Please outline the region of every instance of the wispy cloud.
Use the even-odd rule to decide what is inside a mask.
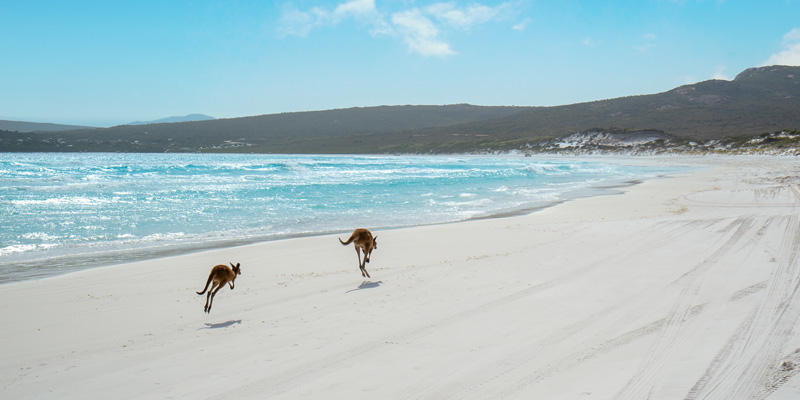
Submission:
[[[414,7],[392,12],[388,18],[376,8],[375,0],[351,0],[340,4],[331,10],[318,7],[303,11],[287,6],[282,14],[279,31],[281,36],[293,36],[306,37],[315,29],[327,26],[333,26],[346,21],[355,21],[370,27],[370,33],[374,35],[385,35],[400,38],[411,52],[425,56],[448,56],[458,54],[443,37],[443,31],[467,31],[479,25],[505,18],[512,14],[515,3],[508,2],[492,7],[476,3],[460,8],[456,2],[442,2],[420,7]],[[527,20],[520,24],[514,25],[513,29],[523,30]]]
[[[411,51],[426,56],[444,56],[456,54],[450,47],[450,45],[439,38],[439,31],[432,21],[428,18],[418,9],[414,9],[406,11],[399,12],[392,15],[392,24],[396,28]]]
[[[633,50],[634,49],[643,53],[647,52],[652,48],[656,46],[654,42],[657,38],[655,34],[651,33],[647,33],[642,36],[642,39],[644,39],[644,43],[640,45],[633,46]]]
[[[387,28],[386,23],[376,8],[374,0],[351,0],[338,5],[332,10],[327,10],[321,7],[313,7],[307,11],[301,11],[289,6],[285,7],[281,18],[279,30],[281,36],[291,35],[305,37],[315,28],[334,25],[350,19],[372,26],[374,32],[384,32]]]
[[[456,28],[464,29],[468,29],[476,25],[486,23],[497,18],[507,11],[511,7],[511,3],[503,3],[496,7],[490,7],[479,4],[473,4],[464,8],[458,8],[454,2],[439,3],[426,7],[425,11],[443,23]]]
[[[775,54],[771,55],[767,61],[762,65],[785,65],[800,66],[800,28],[795,28],[784,35],[782,43],[783,50]]]
[[[530,18],[526,18],[526,19],[519,23],[512,26],[512,29],[518,31],[522,31],[526,29],[528,24],[532,21],[531,20]]]
[[[727,68],[723,66],[719,66],[715,71],[715,72],[712,77],[712,79],[725,80],[730,80],[730,79],[724,72]]]

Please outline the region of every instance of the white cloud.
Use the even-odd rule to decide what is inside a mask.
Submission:
[[[414,9],[406,11],[399,12],[392,15],[392,22],[404,39],[410,50],[425,56],[444,56],[456,54],[451,48],[449,44],[443,41],[438,38],[439,32],[437,28],[430,19],[423,15],[419,9]]]
[[[783,50],[775,54],[771,55],[769,59],[763,64],[764,66],[771,65],[783,65],[800,66],[800,28],[795,28],[784,35],[782,44]]]
[[[337,24],[347,19],[353,19],[366,24],[374,26],[376,31],[382,31],[385,27],[385,23],[376,8],[374,0],[353,0],[338,4],[332,12],[320,7],[313,7],[306,12],[291,8],[284,10],[283,14],[281,18],[279,30],[283,36],[290,35],[305,37],[309,34],[311,30],[318,27]]]
[[[716,70],[712,78],[712,79],[725,80],[731,80],[728,76],[723,73],[726,69],[726,67],[722,66],[719,67],[718,66]]]
[[[415,7],[394,12],[388,20],[384,16],[377,8],[374,0],[350,0],[339,4],[330,10],[315,6],[306,12],[289,7],[285,8],[281,18],[279,32],[281,36],[292,36],[306,37],[316,28],[335,25],[350,20],[356,21],[371,27],[370,33],[374,35],[386,35],[401,38],[411,52],[426,56],[448,56],[458,54],[444,38],[443,31],[452,29],[466,31],[480,25],[507,17],[513,10],[515,3],[508,2],[492,7],[476,3],[461,8],[454,1],[436,3],[423,7]],[[529,21],[525,19],[522,23],[512,26],[516,30],[522,30]]]
[[[316,24],[310,12],[303,12],[293,9],[291,10],[285,10],[281,18],[281,26],[279,29],[281,36],[293,35],[295,36],[306,37],[310,31]]]
[[[352,15],[356,16],[363,15],[371,15],[377,13],[374,0],[353,0],[337,6],[333,14],[339,16],[343,16]]]
[[[494,8],[485,6],[480,4],[474,4],[462,9],[457,8],[454,2],[439,3],[426,7],[426,12],[446,24],[461,29],[468,29],[475,25],[486,23],[496,18],[505,8],[509,7],[509,3],[504,3]]]
[[[513,8],[513,3],[505,2],[495,7],[490,7],[476,3],[466,7],[459,8],[455,2],[443,2],[433,4],[423,8],[417,8],[392,14],[392,24],[402,36],[410,51],[426,56],[445,56],[457,54],[446,41],[440,38],[440,29],[453,28],[461,30],[469,30],[476,26],[500,19],[509,13]],[[516,26],[512,29],[523,29],[527,20]],[[431,18],[435,19],[441,25],[436,25]]]
[[[531,19],[529,18],[527,18],[521,22],[517,24],[512,26],[512,29],[515,30],[519,31],[523,31],[531,21]]]
[[[784,39],[784,43],[789,42],[800,42],[800,28],[794,28],[784,36],[783,41]]]

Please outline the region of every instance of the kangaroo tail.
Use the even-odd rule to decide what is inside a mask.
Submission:
[[[206,284],[204,288],[201,292],[195,292],[199,295],[201,295],[205,293],[210,284],[211,283],[213,274],[210,274]]]
[[[347,245],[351,243],[354,239],[355,234],[353,234],[346,240],[348,241],[344,242],[339,238],[338,238],[341,244],[343,245]]]

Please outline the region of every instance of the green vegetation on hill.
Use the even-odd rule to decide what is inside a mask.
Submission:
[[[40,133],[0,132],[0,151],[211,152],[296,153],[391,153],[395,152],[440,153],[543,148],[546,144],[576,133],[592,131],[625,132],[656,131],[683,143],[712,141],[732,137],[749,137],[800,128],[800,67],[772,66],[745,70],[732,81],[713,80],[682,86],[667,92],[553,107],[482,107],[463,104],[444,106],[387,106],[279,114],[205,121],[127,126],[98,129]]]
[[[45,134],[33,133],[0,135],[0,151],[41,151],[198,152],[336,153],[367,152],[375,150],[364,147],[360,137],[366,135],[385,135],[427,127],[453,125],[506,117],[525,109],[517,107],[485,107],[460,104],[443,106],[388,106],[277,114],[228,119],[141,125],[125,125],[104,129],[80,130]]]
[[[396,143],[386,149],[401,151],[403,147],[416,148],[469,142],[482,148],[508,149],[594,129],[655,130],[686,140],[712,140],[730,136],[753,135],[800,127],[800,67],[775,66],[747,70],[731,81],[713,80],[684,86],[659,94],[628,97],[563,106],[535,108],[503,119],[446,127],[435,127],[419,131],[412,137],[413,143]]]

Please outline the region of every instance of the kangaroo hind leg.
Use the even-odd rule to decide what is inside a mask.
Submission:
[[[211,299],[212,291],[208,291],[207,296],[206,302],[204,308],[204,312],[206,312],[207,313],[209,309],[210,299]]]
[[[359,266],[361,270],[362,274],[362,277],[370,277],[368,273],[365,268],[367,263],[369,262],[369,257],[367,251],[363,249],[360,250],[364,253],[363,261],[359,253]],[[358,247],[357,250],[359,249]]]
[[[213,292],[211,296],[211,303],[209,304],[208,311],[206,311],[210,313],[211,307],[212,307],[214,298],[217,292],[225,286],[223,283],[219,284]]]
[[[222,287],[222,284],[218,284],[217,282],[214,282],[210,290],[208,291],[206,304],[204,310],[207,313],[209,313],[212,305],[214,296],[218,290]]]
[[[358,260],[359,268],[363,268],[363,266],[361,254],[360,248],[357,246],[355,246],[355,250],[357,254],[358,258]]]

